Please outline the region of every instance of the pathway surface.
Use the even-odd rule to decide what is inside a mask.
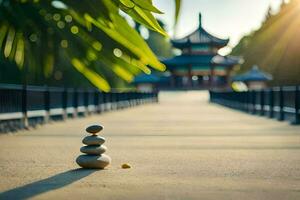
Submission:
[[[0,199],[16,199],[20,198],[49,199],[103,199],[129,200],[136,199],[240,199],[286,200],[300,199],[300,127],[291,126],[286,123],[250,115],[213,104],[208,103],[207,93],[201,92],[167,92],[160,94],[160,104],[150,104],[137,107],[90,117],[49,124],[30,131],[25,131],[14,134],[0,136]],[[85,135],[84,126],[96,122],[104,123],[105,129],[104,134],[107,140],[108,153],[112,158],[114,163],[106,170],[97,171],[79,169],[74,160],[80,154],[81,140]],[[122,163],[130,163],[132,169],[120,169]]]

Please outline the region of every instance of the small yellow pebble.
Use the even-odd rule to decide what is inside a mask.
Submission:
[[[124,169],[128,169],[132,167],[128,164],[126,162],[124,165],[123,163],[121,167]]]

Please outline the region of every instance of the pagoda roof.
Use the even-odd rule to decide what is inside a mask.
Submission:
[[[244,82],[255,81],[267,81],[272,80],[272,75],[266,73],[259,70],[258,66],[254,65],[251,70],[250,70],[243,74],[233,77],[233,81],[240,81]]]
[[[190,65],[188,64],[195,65],[210,65],[213,57],[216,56],[213,54],[210,54],[206,55],[184,55],[176,56],[173,58],[165,60],[162,60],[163,63],[168,66],[179,66],[177,65],[185,66]]]
[[[135,77],[133,82],[134,84],[149,83],[156,83],[160,82],[160,77],[159,77],[154,74],[141,74]]]
[[[150,74],[146,74],[142,73],[135,77],[132,83],[135,84],[139,84],[148,83],[152,84],[163,83],[167,83],[169,81],[170,77],[170,75],[164,73],[158,72],[153,72]]]
[[[199,26],[195,31],[188,35],[180,39],[178,39],[172,40],[173,46],[179,48],[183,48],[187,46],[194,45],[210,45],[215,46],[220,48],[225,46],[228,44],[229,40],[230,39],[221,39],[207,32],[202,26],[202,18],[200,13],[199,15]]]
[[[229,56],[222,56],[218,54],[217,55],[213,54],[208,54],[204,55],[185,55],[175,56],[174,58],[163,60],[162,61],[165,65],[170,66],[176,66],[201,65],[213,65],[226,66],[224,67],[240,64],[242,64],[243,60],[239,57]]]
[[[213,57],[212,62],[214,65],[231,66],[237,65],[239,64],[243,64],[244,60],[240,57],[236,56],[222,56],[218,54],[217,55]]]

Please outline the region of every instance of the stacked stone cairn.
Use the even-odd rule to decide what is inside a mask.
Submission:
[[[103,126],[99,125],[92,125],[88,127],[87,127],[85,131],[92,135],[90,135],[85,137],[82,141],[82,143],[86,145],[81,147],[80,151],[85,154],[79,156],[76,160],[77,164],[83,168],[96,169],[103,169],[111,163],[111,158],[107,155],[103,153],[107,151],[107,147],[103,145],[105,141],[105,138],[98,136],[98,134],[102,129],[103,131]]]

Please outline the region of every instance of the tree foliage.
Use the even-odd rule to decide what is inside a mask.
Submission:
[[[233,50],[232,54],[235,55],[244,56],[245,62],[242,66],[242,71],[246,71],[256,64],[263,70],[272,74],[274,79],[273,84],[276,85],[289,85],[300,84],[300,43],[300,0],[292,0],[287,4],[283,4],[280,11],[274,15],[270,15],[262,25],[262,27],[258,30],[253,32],[241,39],[239,43]]]
[[[0,0],[0,59],[7,60],[11,62],[15,62],[17,66],[27,74],[34,71],[42,71],[46,79],[53,74],[53,69],[59,65],[72,66],[98,88],[104,91],[110,91],[109,74],[113,74],[130,83],[134,76],[141,72],[150,73],[149,67],[162,71],[166,68],[157,58],[140,35],[130,26],[121,13],[125,13],[148,28],[165,36],[167,35],[151,13],[163,13],[152,5],[152,0],[74,0],[70,1],[64,0],[57,1],[45,0]]]
[[[166,37],[164,37],[160,34],[154,31],[150,30],[149,31],[149,36],[146,41],[147,42],[149,46],[155,54],[155,55],[161,59],[165,59],[174,56],[172,50],[172,45],[170,39]],[[160,20],[158,20],[158,21],[161,26],[161,27],[165,28],[165,24]]]

